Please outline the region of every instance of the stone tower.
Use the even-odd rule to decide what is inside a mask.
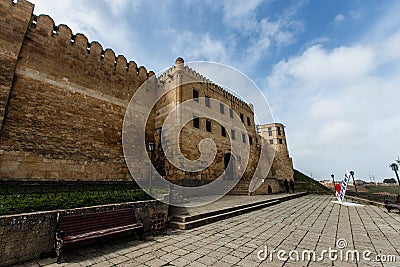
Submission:
[[[274,147],[275,151],[275,155],[273,163],[268,178],[277,178],[281,180],[287,179],[289,180],[293,179],[293,166],[292,159],[289,155],[286,139],[285,130],[285,126],[280,123],[271,123],[257,126],[257,130],[258,134],[262,136],[266,141],[270,145]]]
[[[224,171],[231,159],[233,163],[232,170],[229,170],[232,176],[237,174],[240,166],[245,160],[241,161],[245,150],[244,147],[241,151],[231,150],[229,135],[236,132],[236,138],[232,141],[242,148],[243,144],[248,144],[249,153],[248,164],[240,167],[246,167],[243,177],[250,179],[257,165],[259,146],[256,142],[256,130],[254,120],[254,113],[252,105],[243,101],[184,64],[184,60],[178,56],[174,65],[157,78],[159,100],[155,107],[154,126],[155,130],[154,141],[156,147],[155,164],[157,169],[166,179],[179,185],[194,186],[206,184],[217,179]],[[176,167],[183,167],[184,157],[190,160],[200,159],[199,147],[200,141],[207,138],[212,139],[216,145],[216,153],[214,161],[206,168],[201,171],[188,171]],[[182,103],[186,103],[185,112],[190,113],[192,120],[185,124],[182,129],[164,125],[166,119],[175,108]],[[181,125],[182,111],[178,109],[175,115],[177,125]],[[223,127],[217,122],[217,118],[221,121],[225,121],[229,127]],[[179,135],[179,150],[173,145]],[[204,153],[211,152],[211,149],[204,149]],[[235,128],[239,124],[244,126],[239,129]],[[171,164],[171,159],[178,165]],[[165,154],[169,155],[168,160]]]

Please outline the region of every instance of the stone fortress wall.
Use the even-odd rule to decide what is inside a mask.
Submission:
[[[126,108],[130,99],[142,83],[155,74],[132,61],[128,62],[124,56],[117,55],[110,49],[105,49],[96,41],[89,42],[84,34],[75,34],[65,25],[58,25],[47,15],[33,16],[34,5],[25,0],[14,1],[8,0],[0,0],[0,124],[0,180],[56,180],[119,181],[131,179],[124,160],[121,141],[122,124]],[[206,82],[198,83],[199,98],[206,95],[219,100],[226,104],[225,112],[229,113],[229,106],[238,114],[243,113],[247,143],[252,139],[250,163],[245,178],[251,176],[258,158],[258,153],[261,142],[266,142],[262,130],[258,129],[260,135],[256,133],[252,106],[229,93],[188,67],[183,67],[182,72],[187,76],[200,77]],[[185,128],[187,134],[195,137],[182,152],[190,158],[200,139],[206,137],[217,138],[222,145],[213,167],[201,174],[201,179],[210,180],[223,171],[223,157],[226,153],[227,142],[221,135],[219,125],[212,122],[212,132],[204,131],[206,119],[200,119],[200,130],[189,126]],[[169,109],[183,100],[192,98],[193,86],[186,88],[182,88],[166,96],[156,107],[147,130],[146,141],[159,142],[160,125]],[[286,146],[272,145],[278,155],[267,178],[279,180],[293,178],[292,164]],[[171,179],[185,178],[188,174],[180,171],[172,172],[166,161],[162,157],[153,159],[158,166]],[[169,73],[164,73],[158,80],[168,82]],[[237,133],[235,138],[242,140],[242,133]],[[178,64],[167,71],[174,72]],[[216,112],[220,112],[219,107],[213,107]],[[275,186],[273,192],[279,191],[279,187]],[[285,135],[281,137],[286,145]],[[258,192],[265,193],[265,189]]]
[[[72,33],[66,25],[55,25],[52,19],[47,15],[33,16],[33,4],[23,0],[14,3],[9,0],[0,0],[1,32],[0,36],[1,84],[1,108],[2,114],[0,152],[0,179],[32,179],[47,180],[52,179],[79,180],[128,180],[128,171],[125,165],[121,143],[122,120],[129,100],[141,84],[154,73],[148,71],[143,67],[138,67],[134,61],[129,62],[122,56],[118,56],[110,49],[104,50],[98,42],[89,42],[85,35]]]

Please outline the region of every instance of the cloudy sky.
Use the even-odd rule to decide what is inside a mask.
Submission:
[[[126,58],[157,72],[172,65],[176,57],[181,56],[187,61],[214,61],[229,65],[241,71],[253,80],[266,96],[276,120],[285,124],[290,151],[295,168],[317,179],[328,179],[333,172],[340,179],[347,169],[355,170],[356,178],[369,180],[372,174],[376,180],[394,176],[388,165],[400,155],[400,106],[400,15],[400,1],[349,1],[341,0],[279,1],[275,0],[221,1],[204,0],[194,1],[90,0],[32,0],[35,5],[35,14],[49,14],[57,24],[67,24],[76,33],[85,33],[91,41],[97,40],[106,48],[111,48],[118,54],[123,54]]]

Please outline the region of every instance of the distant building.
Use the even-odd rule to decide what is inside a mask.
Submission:
[[[355,180],[356,185],[362,185],[366,184],[366,182],[360,179],[356,179],[358,180]]]

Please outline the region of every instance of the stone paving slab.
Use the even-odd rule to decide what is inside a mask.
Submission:
[[[400,266],[400,214],[390,213],[379,207],[367,205],[363,207],[347,207],[332,203],[335,197],[327,196],[309,195],[303,197],[287,201],[280,204],[190,230],[177,230],[169,231],[168,235],[156,237],[146,241],[117,240],[106,244],[96,244],[88,248],[83,248],[66,251],[62,258],[63,263],[59,265],[55,264],[56,259],[43,259],[26,263],[19,266],[210,266],[376,266]],[[350,258],[357,251],[360,256],[360,260]],[[377,262],[375,256],[381,256],[387,262]],[[348,254],[349,261],[345,261]],[[331,259],[328,255],[330,249]],[[313,261],[314,252],[316,257]]]

